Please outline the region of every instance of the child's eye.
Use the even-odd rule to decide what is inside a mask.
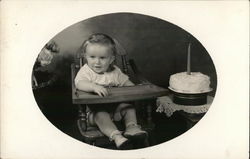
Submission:
[[[100,57],[100,59],[106,59],[106,57]]]
[[[90,58],[95,58],[95,56],[90,56]]]

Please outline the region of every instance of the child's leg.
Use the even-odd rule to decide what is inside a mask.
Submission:
[[[120,132],[115,125],[111,119],[111,118],[109,113],[104,111],[99,111],[101,112],[96,112],[94,116],[94,120],[96,124],[99,128],[102,133],[107,136],[112,140],[114,140],[117,147],[120,148],[126,148],[127,144],[128,144],[127,139],[122,136]]]
[[[124,118],[125,126],[126,126],[126,130],[124,134],[127,137],[139,137],[139,136],[143,138],[146,137],[147,133],[145,131],[141,130],[140,126],[138,125],[137,124],[136,111],[133,105],[129,104],[121,103],[118,107],[115,115],[117,115],[117,111],[120,111],[120,115]]]
[[[136,111],[133,105],[128,103],[120,103],[116,110],[114,115],[114,119],[117,121],[121,120],[123,117],[124,121],[126,127],[127,126],[131,124],[137,124]]]
[[[99,128],[103,134],[109,137],[110,137],[111,133],[116,130],[117,130],[117,127],[116,127],[111,119],[110,114],[108,112],[100,111],[101,112],[96,112],[94,116],[94,120],[96,124]]]
[[[136,111],[134,107],[132,106],[134,105],[129,105],[124,108],[120,110],[122,111],[120,112],[122,116],[123,118],[124,116],[124,122],[126,127],[127,127],[131,124],[137,124]]]

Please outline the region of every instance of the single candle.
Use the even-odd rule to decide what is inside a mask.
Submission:
[[[191,43],[189,43],[188,48],[187,62],[187,74],[190,75],[191,73]]]

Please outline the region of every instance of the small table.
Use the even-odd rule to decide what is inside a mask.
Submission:
[[[180,113],[185,119],[187,123],[187,127],[188,129],[195,125],[204,115],[208,110],[214,98],[212,96],[208,96],[207,99],[207,104],[201,105],[194,105],[196,106],[188,105],[181,105],[174,103],[173,102],[173,96],[172,95],[168,96],[158,97],[156,104],[157,104],[157,108],[156,112],[164,112],[168,118],[172,116],[174,112],[179,111],[180,111]]]

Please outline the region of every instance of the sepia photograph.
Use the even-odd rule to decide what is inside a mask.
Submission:
[[[62,0],[52,1],[38,1],[25,0],[21,2],[13,0],[11,1],[1,0],[0,5],[1,14],[0,33],[1,97],[0,104],[0,159],[93,159],[97,158],[114,159],[230,159],[249,159],[249,1],[243,1],[66,1]]]
[[[171,23],[155,17],[132,13],[112,13],[93,17],[72,25],[60,32],[47,43],[41,50],[34,64],[32,75],[32,87],[35,99],[40,109],[48,120],[60,130],[70,136],[76,139],[91,145],[109,149],[127,150],[145,148],[166,142],[184,133],[194,126],[207,112],[216,94],[217,80],[216,69],[209,54],[199,40],[183,29]]]

